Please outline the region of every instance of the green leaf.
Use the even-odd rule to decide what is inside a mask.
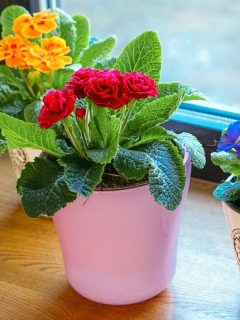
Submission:
[[[0,130],[0,157],[2,155],[7,148],[7,143],[3,136],[2,135]]]
[[[88,48],[89,38],[90,27],[88,18],[82,15],[76,15],[72,17],[75,22],[76,32],[76,40],[74,58],[74,62],[79,62],[80,60],[80,55],[83,49]]]
[[[166,142],[154,142],[141,149],[145,152],[152,158],[153,166],[149,170],[148,176],[149,178],[149,187],[150,191],[154,198],[156,202],[164,206],[169,210],[175,210],[181,202],[183,192],[186,180],[185,166],[183,162],[183,159],[177,147],[173,145],[173,143],[165,141]]]
[[[101,181],[102,176],[104,169],[104,165],[87,161],[76,156],[67,156],[62,158],[59,162],[64,168],[64,172],[65,180],[67,184],[70,191],[75,192],[85,197],[89,197],[95,188]]]
[[[0,113],[0,127],[2,130],[2,135],[6,138],[9,149],[12,149],[26,147],[44,151],[49,154],[56,157],[60,157],[63,155],[57,147],[55,130],[51,129],[41,129],[37,124],[29,123],[23,121],[12,117],[4,113]]]
[[[19,16],[23,14],[29,14],[29,13],[24,7],[16,5],[11,5],[4,9],[1,14],[0,22],[2,26],[2,38],[12,34],[13,35],[14,33],[12,29],[13,23],[15,19]]]
[[[77,196],[77,194],[68,190],[67,184],[64,179],[64,175],[63,168],[56,162],[43,158],[35,158],[34,162],[27,163],[26,167],[23,171],[17,183],[17,188],[18,192],[22,197],[22,205],[27,215],[31,217],[37,217],[41,214],[45,214],[51,216],[60,209],[66,206],[66,204],[75,200]]]
[[[105,39],[92,44],[91,46],[84,51],[80,60],[80,64],[81,63],[83,68],[88,67],[93,67],[99,62],[100,62],[108,56],[112,51],[115,46],[116,40],[117,39],[113,36],[112,36]]]
[[[178,82],[172,82],[168,83],[159,83],[158,86],[158,92],[159,90],[158,98],[164,97],[169,95],[178,94],[181,92],[184,92],[183,97],[183,101],[194,100],[206,100],[206,99],[203,94],[190,86],[186,84]]]
[[[3,79],[2,77],[0,80],[0,112],[6,113],[13,116],[17,117],[22,114],[22,112],[24,108],[27,103],[27,101],[23,100],[21,95],[20,95],[18,90],[12,86],[7,84]]]
[[[160,77],[161,61],[161,48],[158,36],[156,32],[152,31],[146,31],[128,43],[127,45],[118,58],[113,68],[119,70],[123,73],[135,71],[141,72],[148,75],[153,79],[158,82]]]
[[[114,159],[113,165],[116,170],[120,174],[126,179],[134,179],[139,180],[143,179],[146,174],[147,174],[148,170],[151,165],[152,161],[150,157],[144,152],[135,150],[130,150],[120,147],[119,148],[117,154]]]
[[[129,120],[125,128],[122,133],[122,137],[140,136],[144,131],[149,130],[157,125],[167,121],[172,114],[178,107],[182,99],[182,93],[176,94],[160,98],[152,101],[143,106],[139,112],[135,114],[133,119]]]
[[[95,162],[100,163],[110,163],[112,159],[116,154],[118,149],[119,142],[120,120],[114,116],[111,116],[107,108],[102,108],[92,105],[93,109],[93,115],[92,120],[89,125],[91,140],[93,143],[93,147],[87,150],[87,156]]]
[[[58,13],[59,17],[57,21],[58,26],[56,31],[58,36],[64,39],[65,40],[67,45],[71,50],[68,55],[72,57],[74,57],[75,53],[75,45],[77,37],[76,34],[76,30],[75,23],[71,16],[62,10],[58,8],[55,11]]]
[[[18,89],[23,97],[26,98],[28,97],[27,91],[25,86],[22,82],[22,80],[15,75],[10,68],[5,65],[0,65],[0,80],[5,82],[5,83],[10,85]]]
[[[95,68],[99,70],[112,69],[116,61],[116,58],[114,57],[110,57],[112,58],[106,59],[100,62],[95,65]]]
[[[184,155],[187,150],[189,154],[190,155],[192,164],[196,167],[200,169],[204,168],[204,167],[206,163],[205,152],[203,147],[196,137],[191,134],[183,132],[183,133],[177,135],[176,143]]]
[[[37,119],[39,114],[39,112],[43,104],[41,100],[36,100],[27,105],[24,110],[24,118],[26,122],[35,123],[37,123]]]
[[[180,83],[180,89],[178,90],[184,90],[185,92],[183,101],[196,100],[206,100],[206,97],[199,91],[193,88],[189,85],[184,83]]]
[[[53,87],[56,89],[61,89],[65,86],[66,82],[70,80],[71,77],[74,72],[81,68],[81,65],[79,64],[72,64],[74,65],[67,66],[54,72],[54,76]]]
[[[145,131],[138,133],[140,134],[133,135],[127,138],[121,137],[120,144],[124,147],[129,149],[140,145],[155,141],[161,141],[167,139],[172,139],[176,138],[176,134],[165,129],[159,126],[155,126]]]
[[[217,200],[229,202],[234,202],[240,200],[240,181],[235,181],[237,182],[225,182],[219,185],[214,191],[214,196]]]
[[[227,172],[236,176],[239,176],[240,174],[240,160],[236,153],[237,152],[228,152],[222,151],[220,152],[213,152],[211,155],[211,159],[213,163],[214,164],[221,167],[221,169],[225,172]]]

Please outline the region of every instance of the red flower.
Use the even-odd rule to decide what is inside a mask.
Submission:
[[[129,95],[134,99],[138,99],[157,96],[158,92],[156,85],[156,84],[153,79],[152,79],[146,75],[139,72],[135,72],[130,73],[126,73],[123,77],[123,79],[124,83]]]
[[[75,96],[70,92],[66,90],[50,90],[44,95],[43,99],[43,103],[44,103],[40,111],[38,118],[38,122],[41,128],[45,128],[45,129],[49,128],[60,120],[66,118],[74,109],[75,100]]]
[[[82,120],[84,117],[86,113],[86,109],[84,108],[78,108],[76,111],[76,116],[77,118]]]
[[[105,70],[103,71],[99,71],[93,75],[93,77],[86,83],[85,88],[86,96],[92,100],[95,104],[101,107],[106,107],[114,109],[117,109],[130,102],[131,98],[126,92],[123,80],[123,75],[117,70],[109,71],[111,70]]]
[[[85,68],[87,69],[80,69],[73,74],[70,81],[69,82],[68,81],[66,86],[68,89],[73,91],[77,98],[83,98],[86,96],[85,89],[86,85],[90,78],[94,76],[94,74],[98,72],[98,70],[96,70],[89,68]]]

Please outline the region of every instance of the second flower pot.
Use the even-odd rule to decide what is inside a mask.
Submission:
[[[188,191],[191,172],[191,163],[186,155],[185,160],[187,172],[187,179],[181,204],[175,211],[171,212],[156,203],[148,190],[148,185],[120,190],[104,191],[96,191],[87,200],[79,196],[75,202],[69,204],[54,215],[53,220],[61,243],[67,279],[74,289],[83,296],[100,303],[119,305],[130,304],[146,300],[158,294],[166,288],[174,275],[176,266],[177,240],[182,213]]]
[[[235,251],[235,254],[239,268],[240,268],[240,207],[237,206],[233,204],[225,202],[222,203],[225,215],[230,233],[232,239],[234,251]]]

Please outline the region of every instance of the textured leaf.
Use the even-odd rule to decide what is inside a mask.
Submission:
[[[73,73],[78,70],[82,66],[79,64],[72,64],[74,65],[67,66],[54,72],[54,78],[53,85],[55,89],[62,89],[65,85],[67,81],[69,81]]]
[[[36,100],[27,105],[24,109],[24,118],[26,122],[35,123],[37,123],[37,120],[39,112],[43,104],[41,100]]]
[[[57,147],[56,140],[56,135],[53,129],[49,129],[45,130],[41,129],[37,124],[29,123],[23,121],[12,117],[4,113],[0,113],[0,127],[2,130],[2,135],[6,138],[9,149],[13,149],[18,148],[25,147],[42,150],[49,154],[57,157],[61,157],[63,155]]]
[[[158,36],[154,31],[146,31],[128,43],[127,45],[118,58],[113,68],[119,70],[123,73],[135,71],[141,72],[148,75],[153,79],[158,82],[160,77],[161,61],[161,48]]]
[[[144,144],[155,141],[161,141],[167,139],[172,139],[176,138],[176,134],[165,129],[159,126],[155,126],[147,130],[131,136],[127,138],[122,137],[120,143],[123,147],[127,148],[131,148]]]
[[[119,142],[120,120],[115,117],[116,116],[111,116],[106,108],[101,108],[93,105],[94,114],[92,120],[89,125],[91,137],[91,141],[94,143],[92,149],[87,150],[87,154],[89,158],[95,162],[100,163],[110,163],[112,159],[116,154],[118,149]]]
[[[145,152],[152,158],[153,166],[149,170],[148,176],[149,178],[149,185],[150,191],[154,198],[156,202],[164,206],[170,210],[174,210],[177,208],[181,201],[186,179],[185,166],[181,155],[177,147],[170,142],[155,142],[141,149]]]
[[[0,112],[6,113],[13,116],[18,117],[22,112],[24,108],[27,103],[27,101],[23,100],[22,96],[20,95],[18,90],[12,86],[8,85],[3,79],[0,79]]]
[[[120,174],[126,179],[133,179],[140,180],[144,178],[148,171],[148,169],[151,165],[151,158],[145,153],[141,151],[134,150],[130,150],[120,147],[119,148],[117,154],[114,159],[113,165],[116,170]]]
[[[100,62],[108,56],[112,51],[115,46],[116,41],[115,37],[112,36],[102,40],[94,43],[88,48],[84,51],[80,60],[80,64],[81,63],[83,68],[88,67],[93,67],[99,62]]]
[[[22,14],[29,14],[29,13],[24,7],[16,5],[11,5],[4,9],[1,14],[0,22],[2,26],[2,38],[3,38],[11,34],[13,35],[14,33],[12,29],[13,23],[16,18]]]
[[[71,16],[62,10],[58,8],[58,9],[54,10],[58,13],[59,17],[57,20],[58,26],[57,30],[57,35],[65,40],[67,45],[71,50],[68,55],[72,57],[74,57],[75,52],[76,34],[76,30],[75,23]]]
[[[183,101],[194,100],[206,100],[206,99],[201,92],[200,92],[188,85],[183,83],[177,82],[171,82],[169,83],[159,83],[158,86],[158,92],[159,90],[158,98],[164,97],[169,95],[178,94],[183,91],[184,92],[183,97]]]
[[[112,69],[116,61],[116,58],[114,57],[110,57],[112,58],[106,59],[100,62],[95,65],[95,68],[99,70]]]
[[[102,176],[105,166],[101,164],[86,161],[75,156],[68,156],[62,158],[59,162],[64,168],[64,172],[65,180],[70,191],[75,192],[85,197],[89,196],[93,192],[95,188],[101,181]]]
[[[214,152],[211,154],[211,158],[214,165],[220,166],[223,171],[237,176],[240,175],[240,160],[236,153],[234,152],[228,152],[222,151],[220,152]]]
[[[88,18],[82,15],[76,15],[72,17],[75,22],[76,32],[76,40],[74,58],[74,62],[79,62],[80,58],[80,55],[83,49],[87,48],[89,41],[89,35],[90,29],[89,22]]]
[[[213,194],[217,200],[229,202],[234,202],[240,200],[240,181],[235,181],[237,182],[225,182],[219,185],[215,190]]]
[[[64,175],[63,168],[55,162],[42,158],[35,158],[34,162],[27,163],[26,167],[23,171],[22,174],[17,183],[17,188],[18,192],[22,197],[22,205],[27,215],[31,217],[37,217],[41,214],[45,214],[51,216],[60,209],[66,206],[67,202],[73,202],[76,198],[77,194],[69,191],[66,183],[64,179]]]
[[[8,84],[18,89],[23,97],[28,97],[28,94],[25,92],[27,91],[24,84],[23,85],[22,80],[15,76],[15,75],[11,69],[5,65],[0,65],[0,80],[5,82],[5,84]]]
[[[133,119],[129,120],[125,128],[122,133],[122,137],[138,136],[145,131],[149,130],[157,125],[167,121],[172,114],[178,107],[181,101],[182,97],[181,93],[172,95],[160,98],[148,103],[142,107],[140,111],[135,115]]]
[[[206,163],[205,152],[203,147],[196,137],[188,133],[183,132],[183,133],[177,135],[177,137],[176,142],[183,154],[187,151],[188,151],[189,155],[190,155],[192,164],[196,167],[200,169],[204,168],[204,167]]]

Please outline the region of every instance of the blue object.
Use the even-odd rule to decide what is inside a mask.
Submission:
[[[177,112],[175,112],[171,118],[171,120],[181,123],[186,124],[192,125],[204,128],[210,129],[221,132],[229,126],[233,122],[240,119],[240,112],[233,110],[226,110],[227,107],[224,109],[214,105],[212,106],[205,103],[195,103],[183,102]]]

